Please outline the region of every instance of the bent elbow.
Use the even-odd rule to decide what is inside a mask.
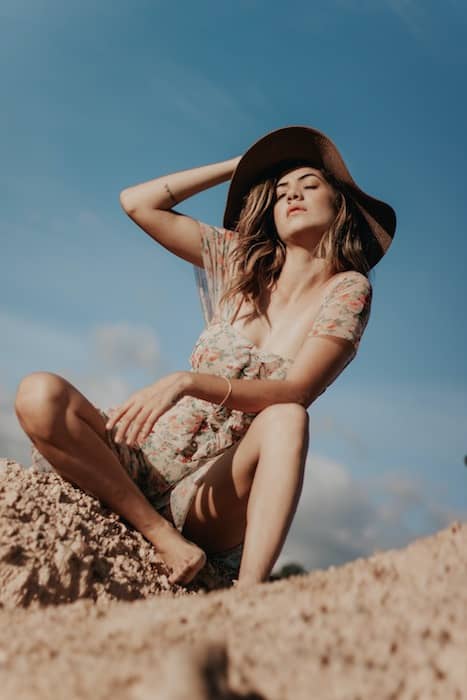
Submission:
[[[304,409],[308,409],[311,404],[313,400],[309,395],[300,395],[298,399],[296,401],[297,404],[301,405]]]
[[[301,386],[294,385],[291,387],[291,391],[289,391],[289,398],[290,402],[298,404],[302,406],[306,409],[310,403],[309,391]]]
[[[312,392],[308,391],[302,392],[299,396],[297,403],[301,404],[306,410],[326,391],[327,387],[326,385],[325,387],[319,390],[316,390]]]
[[[133,202],[132,204],[130,193],[130,189],[128,188],[121,191],[119,197],[120,204],[123,210],[128,214],[135,211],[135,207]]]

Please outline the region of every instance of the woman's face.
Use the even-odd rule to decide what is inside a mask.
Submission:
[[[273,212],[276,229],[281,239],[285,242],[292,237],[296,239],[297,234],[306,234],[306,238],[314,244],[318,243],[322,236],[329,228],[336,216],[335,201],[335,191],[318,169],[307,166],[302,166],[285,171],[277,180]]]

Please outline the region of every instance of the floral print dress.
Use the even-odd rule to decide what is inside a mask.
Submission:
[[[108,444],[129,474],[156,509],[167,517],[169,507],[176,527],[181,533],[191,505],[204,474],[219,456],[244,436],[256,414],[228,408],[190,396],[185,396],[160,417],[143,443],[139,447],[115,443],[114,438],[118,424],[107,434]],[[195,276],[206,325],[195,344],[190,357],[191,371],[214,374],[249,381],[260,379],[285,379],[293,360],[258,348],[230,324],[236,310],[231,300],[219,309],[218,302],[229,280],[231,254],[236,242],[236,232],[198,222],[201,230],[203,269],[195,267]],[[332,335],[347,338],[354,343],[355,350],[349,361],[354,358],[369,316],[371,301],[371,286],[367,278],[359,273],[351,272],[341,278],[325,297],[308,335]],[[235,548],[222,552],[208,554],[208,559],[221,566],[235,579],[238,575],[243,543],[239,543]],[[106,422],[113,409],[98,409]],[[45,460],[33,445],[33,461]]]

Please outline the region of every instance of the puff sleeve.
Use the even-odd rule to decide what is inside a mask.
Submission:
[[[200,268],[194,265],[195,280],[206,325],[210,323],[217,310],[219,301],[226,288],[233,273],[231,254],[236,245],[237,234],[233,231],[199,222],[201,237],[201,251],[204,268]]]
[[[372,296],[372,287],[369,279],[360,273],[352,271],[345,275],[325,296],[308,336],[324,336],[328,335],[348,339],[353,343],[356,354],[362,336],[368,322],[371,308]]]

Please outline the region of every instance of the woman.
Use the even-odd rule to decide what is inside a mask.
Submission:
[[[284,542],[299,501],[309,440],[307,407],[331,384],[355,356],[370,313],[372,290],[367,274],[387,250],[395,233],[395,214],[391,207],[358,189],[333,142],[314,128],[290,127],[272,132],[255,143],[242,157],[165,176],[124,190],[121,194],[122,207],[135,222],[165,248],[194,265],[207,325],[192,351],[190,372],[175,372],[134,393],[121,406],[105,411],[94,406],[70,383],[53,373],[36,372],[23,378],[18,388],[16,407],[18,420],[32,441],[34,458],[44,457],[61,476],[102,500],[153,543],[171,570],[170,582],[189,584],[209,559],[226,568],[241,588],[267,580]],[[171,210],[176,203],[231,178],[223,228],[212,227]]]

